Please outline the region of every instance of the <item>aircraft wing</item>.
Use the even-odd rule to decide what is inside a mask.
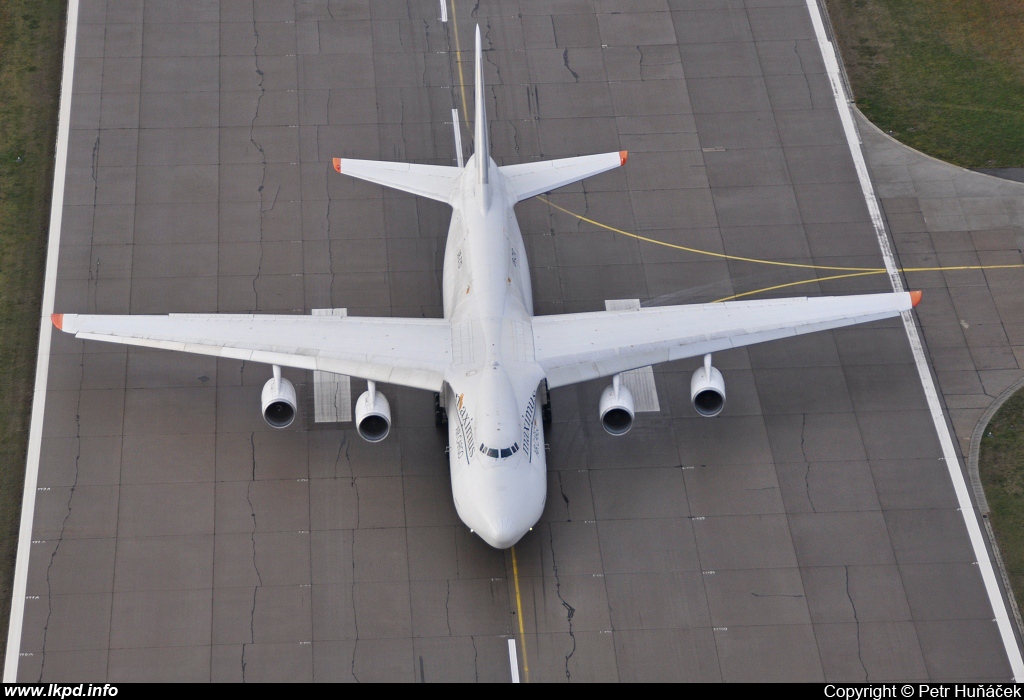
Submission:
[[[174,314],[163,316],[53,314],[54,326],[79,338],[171,350],[306,369],[319,370],[381,382],[437,391],[441,388],[445,371],[451,363],[450,323],[446,320],[393,318],[280,315]]]
[[[912,308],[920,300],[921,292],[805,298],[789,298],[644,308],[637,310],[610,311],[534,317],[533,324],[536,359],[546,373],[549,387],[554,388],[659,363],[791,336],[893,317]]]

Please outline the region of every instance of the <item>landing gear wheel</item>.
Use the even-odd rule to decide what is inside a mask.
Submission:
[[[436,428],[447,428],[447,417],[446,410],[441,405],[439,393],[434,393],[435,424]]]
[[[538,393],[538,400],[541,405],[542,421],[545,428],[549,428],[552,421],[552,414],[550,398],[546,379],[541,384]]]

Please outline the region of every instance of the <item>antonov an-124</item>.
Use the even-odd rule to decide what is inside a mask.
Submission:
[[[369,388],[355,402],[354,420],[359,435],[372,443],[386,438],[392,417],[380,384],[395,384],[437,393],[438,417],[447,424],[452,491],[457,514],[467,526],[494,548],[510,548],[540,519],[546,501],[545,408],[546,390],[595,379],[611,378],[599,401],[598,416],[608,434],[622,435],[632,427],[635,403],[619,374],[658,363],[696,357],[703,358],[691,381],[691,397],[698,414],[711,417],[723,411],[726,394],[722,375],[711,363],[711,352],[892,317],[911,309],[920,299],[920,292],[741,301],[541,316],[534,316],[530,275],[524,245],[513,207],[518,202],[625,164],[625,151],[498,167],[489,154],[479,26],[476,32],[474,153],[462,168],[336,158],[333,165],[339,173],[443,202],[452,207],[443,271],[443,319],[432,319],[240,314],[98,315],[53,314],[56,327],[79,338],[209,355],[270,364],[274,373],[262,391],[262,410],[268,424],[281,429],[291,425],[297,410],[295,387],[281,375],[281,367],[323,371],[365,379]]]

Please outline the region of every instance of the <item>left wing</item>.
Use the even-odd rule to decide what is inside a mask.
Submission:
[[[637,310],[610,311],[534,317],[533,324],[536,359],[546,373],[549,389],[659,363],[796,335],[888,318],[910,309],[920,301],[921,292],[897,293],[808,298],[804,297],[645,308]]]
[[[56,327],[78,338],[187,352],[298,368],[319,370],[381,382],[437,391],[441,388],[445,371],[451,363],[450,323],[442,319],[278,315],[172,314],[167,316],[54,314],[52,320]]]

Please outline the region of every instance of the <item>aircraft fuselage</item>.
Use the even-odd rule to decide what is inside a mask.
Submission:
[[[543,427],[536,391],[545,375],[534,359],[532,321],[532,289],[524,245],[513,207],[515,200],[506,190],[504,178],[491,160],[487,184],[479,182],[473,156],[467,164],[460,189],[453,199],[453,213],[446,246],[443,283],[444,315],[452,324],[452,366],[446,375],[444,388],[449,432],[449,455],[454,502],[459,515],[469,528],[492,546],[504,549],[516,543],[539,519],[544,509],[547,482]]]

